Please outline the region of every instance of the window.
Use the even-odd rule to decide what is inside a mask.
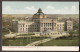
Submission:
[[[49,22],[48,25],[49,27]]]
[[[50,29],[51,31],[51,28]]]
[[[45,31],[45,28],[44,29]]]
[[[47,27],[47,22],[46,25]]]
[[[59,34],[59,33],[58,32],[58,34]]]
[[[26,30],[27,32],[27,27]]]
[[[21,26],[22,28],[22,25]]]
[[[71,24],[70,25],[71,27]]]
[[[51,27],[51,22],[50,25]]]
[[[43,25],[43,23],[41,23],[41,28]],[[37,24],[37,26],[38,26],[38,25]]]
[[[23,26],[24,28],[24,23]]]

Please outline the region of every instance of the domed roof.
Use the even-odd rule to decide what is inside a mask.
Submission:
[[[38,11],[35,15],[44,15],[44,14],[41,9],[40,7]]]
[[[41,7],[40,9],[39,7],[38,13],[42,13]]]

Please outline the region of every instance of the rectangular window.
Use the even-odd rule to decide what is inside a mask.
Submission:
[[[45,28],[45,23],[44,26]]]
[[[27,27],[26,30],[27,32]]]
[[[24,28],[24,23],[23,26]]]
[[[52,29],[51,27],[50,30]]]
[[[49,27],[49,22],[48,25]]]
[[[47,27],[47,22],[46,25]]]
[[[22,25],[21,26],[22,28]]]

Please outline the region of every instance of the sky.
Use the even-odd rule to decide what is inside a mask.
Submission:
[[[48,14],[79,14],[79,2],[52,2],[48,1],[44,2],[46,1],[42,2],[37,2],[39,1],[36,2],[32,1],[34,2],[28,1],[23,2],[25,1],[3,1],[2,4],[2,14],[33,14],[37,12],[39,8],[41,8],[43,12],[43,13]]]

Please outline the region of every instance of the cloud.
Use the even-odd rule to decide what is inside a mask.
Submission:
[[[72,12],[70,13],[75,13],[79,14],[79,7],[77,7],[73,5],[70,10]]]
[[[54,7],[52,6],[47,6],[47,9],[54,9]]]
[[[35,6],[27,7],[29,6],[22,8],[24,9],[19,10],[15,10],[10,7],[12,6],[6,6],[2,11],[3,14],[32,14],[36,12],[37,10],[33,7]]]
[[[2,10],[8,11],[9,10],[13,10],[9,5],[7,6]]]
[[[70,8],[66,6],[65,5],[64,9],[67,10]]]
[[[36,10],[34,6],[28,7],[28,6],[23,9],[31,10],[35,10],[34,11]]]
[[[33,6],[29,7],[31,6],[27,6],[23,8],[25,9],[24,10],[29,14],[32,14],[37,12],[37,9]]]
[[[8,14],[12,13],[13,9],[12,10],[11,6],[8,5],[2,9],[2,14]]]
[[[53,6],[47,5],[49,6],[45,6],[44,10],[42,7],[42,11],[46,14],[79,14],[79,8],[78,8],[74,5],[70,7],[66,6],[65,5],[62,9],[61,7],[60,9]],[[33,6],[27,6],[20,10],[16,10],[12,8],[12,7],[8,5],[9,6],[4,7],[2,10],[2,14],[32,14],[36,13],[38,9]]]
[[[76,6],[72,6],[71,10],[72,9],[73,10],[77,10]]]
[[[48,5],[50,6],[46,6],[46,10],[45,8],[44,13],[49,14],[56,14],[60,12],[62,10],[58,9],[55,9],[55,7]]]
[[[45,8],[44,13],[49,14],[79,14],[79,10],[80,9],[76,8],[76,6],[68,7],[69,6],[64,6],[64,7],[60,9],[52,6],[46,6],[46,10]]]

